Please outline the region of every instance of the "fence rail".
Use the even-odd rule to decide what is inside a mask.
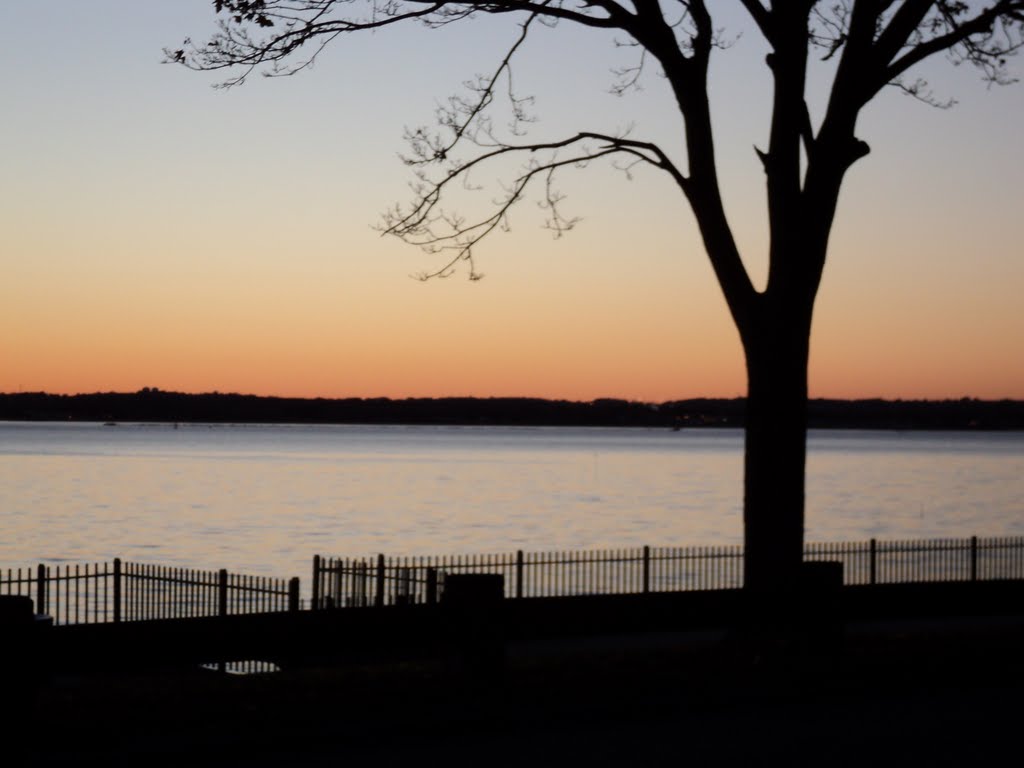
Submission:
[[[311,608],[397,605],[435,602],[443,590],[445,575],[460,573],[496,573],[504,575],[506,598],[521,598],[592,594],[618,594],[739,588],[743,582],[743,549],[738,546],[698,547],[646,547],[618,550],[498,554],[431,557],[314,558]],[[883,584],[940,581],[981,581],[1024,578],[1024,537],[983,538],[973,537],[956,539],[807,543],[804,554],[805,561],[842,561],[845,584]]]
[[[34,568],[7,569],[6,574],[0,570],[0,594],[26,595],[33,598],[37,612],[50,615],[56,624],[100,623],[273,612],[300,609],[299,580],[235,574],[222,570],[205,571],[127,562],[115,559],[109,563],[55,566],[41,564]]]

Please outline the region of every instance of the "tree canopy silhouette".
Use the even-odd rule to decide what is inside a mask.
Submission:
[[[441,0],[213,0],[219,25],[206,42],[166,50],[168,59],[198,70],[226,70],[225,86],[241,84],[254,70],[270,76],[292,75],[309,66],[329,43],[344,35],[409,22],[433,28],[462,23],[482,14],[507,15],[519,26],[512,44],[498,55],[492,72],[469,83],[468,95],[453,97],[439,110],[437,129],[410,131],[408,163],[417,174],[413,201],[386,214],[384,230],[438,255],[439,265],[422,277],[448,276],[462,263],[475,279],[474,249],[488,234],[506,225],[509,211],[535,185],[556,234],[571,229],[575,221],[563,215],[553,177],[562,170],[605,157],[654,167],[670,175],[692,209],[707,254],[741,338],[748,375],[744,483],[745,584],[764,589],[784,588],[798,579],[803,547],[808,353],[813,311],[841,187],[848,170],[870,150],[856,133],[859,112],[888,85],[937,105],[926,84],[913,76],[916,65],[939,54],[976,66],[989,83],[1008,84],[1007,60],[1024,41],[1024,0],[992,0],[986,3],[945,0],[733,0],[490,0],[486,2],[448,2]],[[580,131],[555,140],[530,142],[528,100],[512,88],[512,66],[530,32],[540,25],[568,24],[617,32],[638,54],[636,67],[620,71],[616,89],[630,89],[646,65],[662,71],[678,110],[684,162],[678,164],[659,144],[622,134]],[[740,7],[770,49],[765,61],[774,87],[765,147],[757,149],[765,173],[769,230],[767,284],[758,291],[746,270],[726,214],[717,170],[708,76],[713,54],[729,55],[715,15],[725,7]],[[508,180],[504,195],[475,219],[451,212],[444,204],[477,168],[519,156],[523,162]],[[817,59],[829,61],[830,91],[820,115],[811,112],[807,92],[809,66]],[[492,115],[502,103],[511,125],[499,127]]]

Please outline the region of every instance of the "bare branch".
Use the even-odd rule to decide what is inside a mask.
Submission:
[[[506,96],[512,108],[512,124],[509,128],[513,134],[520,134],[519,125],[530,120],[524,109],[533,99],[517,97],[512,82],[511,62],[513,58],[526,39],[531,25],[538,17],[532,14],[521,26],[520,34],[506,53],[491,76],[478,78],[476,82],[467,82],[466,85],[476,98],[467,101],[458,97],[450,97],[448,107],[439,109],[436,117],[439,125],[450,131],[451,136],[446,140],[437,135],[430,135],[422,128],[405,136],[414,150],[414,157],[406,159],[408,165],[420,165],[437,161],[444,161],[460,141],[468,136],[474,143],[478,143],[474,127],[494,100],[496,86],[503,76],[507,79],[508,85]]]
[[[644,72],[648,52],[646,48],[641,48],[637,64],[633,66],[620,68],[612,70],[617,79],[610,89],[611,93],[617,96],[621,96],[630,91],[641,91],[640,80]],[[626,44],[621,42],[616,44],[625,47],[641,47],[636,43]]]
[[[898,77],[887,85],[896,88],[905,94],[929,106],[943,110],[952,108],[957,103],[955,99],[942,100],[937,97],[924,79],[919,78],[912,82],[906,82]]]
[[[919,28],[934,4],[936,0],[906,0],[897,9],[882,31],[878,36],[875,47],[876,53],[880,60],[887,63],[892,60],[907,43]]]
[[[555,173],[566,166],[582,167],[596,160],[621,154],[668,172],[682,185],[687,181],[661,149],[653,143],[589,132],[583,132],[560,141],[500,146],[450,168],[437,180],[430,180],[421,172],[415,191],[418,198],[409,209],[394,208],[385,214],[381,232],[398,237],[431,253],[449,253],[449,257],[439,269],[418,275],[419,280],[449,276],[461,261],[469,264],[471,278],[479,279],[473,260],[473,250],[478,243],[497,229],[507,226],[509,212],[524,196],[529,185],[538,177],[543,177],[545,191],[541,206],[549,213],[545,226],[559,236],[572,229],[579,219],[563,216],[560,207],[563,198],[554,188]],[[488,215],[469,222],[443,209],[441,205],[448,189],[461,182],[476,168],[499,158],[515,154],[526,154],[530,158]],[[580,148],[568,157],[559,157],[558,152],[576,146]],[[538,153],[551,153],[547,159],[537,160]],[[596,142],[600,145],[592,148],[586,142]]]
[[[413,2],[413,9],[401,11],[392,2],[378,7],[373,5],[368,19],[362,17],[331,19],[327,15],[336,2],[312,2],[295,6],[286,0],[270,0],[258,3],[259,10],[252,10],[252,3],[241,0],[215,0],[216,12],[230,15],[230,19],[220,19],[216,32],[204,47],[196,46],[189,38],[178,50],[164,49],[166,59],[194,70],[205,71],[241,69],[240,73],[222,82],[222,88],[242,84],[251,73],[261,66],[270,65],[266,73],[271,76],[293,74],[311,65],[324,47],[343,33],[376,29],[411,20],[418,20],[429,24],[435,18],[447,22],[468,16],[470,12],[446,13],[447,2],[434,2],[424,5]],[[314,45],[314,52],[290,67],[281,64],[307,44]],[[259,31],[267,28],[278,30],[265,36]]]
[[[916,64],[937,53],[946,52],[958,63],[971,63],[980,69],[988,82],[996,84],[1008,84],[1015,81],[1006,71],[1007,59],[1024,46],[1024,0],[1002,0],[972,16],[966,3],[936,0],[934,13],[925,19],[904,46],[905,53],[892,61],[886,60],[886,77],[889,82],[895,80]]]
[[[500,14],[519,13],[555,20],[566,20],[590,27],[628,30],[633,16],[613,0],[590,0],[570,9],[567,0],[492,0],[485,2],[450,2],[446,0],[213,0],[214,9],[221,17],[215,33],[205,45],[197,46],[189,38],[181,47],[164,49],[165,60],[196,70],[209,71],[232,69],[241,70],[221,84],[225,87],[241,84],[254,71],[265,66],[267,76],[290,75],[310,66],[326,45],[344,33],[374,30],[405,22],[417,22],[433,29],[469,18],[476,14]],[[308,47],[312,51],[293,63],[286,62]]]

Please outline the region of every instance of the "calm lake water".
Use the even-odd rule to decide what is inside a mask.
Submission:
[[[307,578],[312,555],[411,555],[737,543],[741,540],[742,432],[735,430],[680,431],[632,429],[355,426],[173,425],[0,423],[0,567],[121,559],[177,566]],[[819,541],[1024,534],[1024,433],[917,433],[813,431],[809,440],[807,538]]]

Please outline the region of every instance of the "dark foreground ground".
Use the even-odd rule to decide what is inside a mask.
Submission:
[[[722,633],[611,637],[508,648],[502,668],[452,659],[296,671],[258,676],[236,676],[194,671],[52,679],[4,721],[8,750],[0,765],[173,765],[196,766],[472,765],[490,766],[835,765],[963,766],[1018,765],[1024,760],[1020,730],[1024,721],[1024,621],[971,619],[859,625],[846,628],[841,651],[825,653],[775,645],[765,652]]]

